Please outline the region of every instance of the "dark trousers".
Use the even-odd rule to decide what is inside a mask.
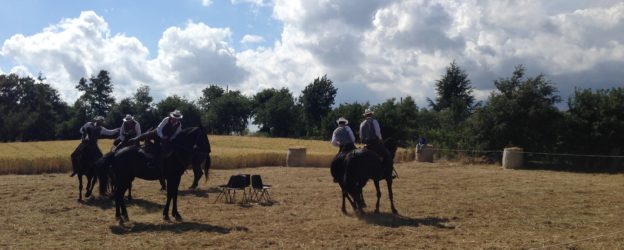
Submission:
[[[391,159],[391,157],[390,153],[384,145],[382,144],[380,140],[376,140],[374,141],[368,141],[366,144],[366,148],[373,151],[379,155],[382,159],[382,163],[384,167],[391,167],[393,159]]]
[[[344,176],[344,159],[347,154],[356,148],[354,144],[350,143],[345,145],[340,146],[340,148],[338,152],[332,161],[330,168],[331,173],[334,178],[334,182],[338,182],[341,181]]]

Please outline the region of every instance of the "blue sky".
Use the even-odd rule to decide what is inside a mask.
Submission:
[[[113,33],[123,33],[140,38],[142,42],[151,51],[151,56],[155,56],[159,39],[166,28],[173,26],[182,26],[189,21],[202,22],[214,27],[230,27],[233,32],[233,46],[240,50],[245,46],[239,42],[245,34],[261,34],[266,41],[255,44],[255,46],[270,46],[281,34],[282,24],[271,17],[272,9],[267,6],[263,7],[247,3],[234,4],[229,1],[214,1],[210,6],[203,6],[201,0],[156,1],[142,0],[131,1],[107,0],[80,1],[70,0],[56,0],[52,1],[32,0],[16,0],[14,1],[0,1],[10,8],[0,8],[0,41],[4,41],[15,34],[21,33],[27,35],[38,33],[44,28],[57,23],[63,18],[74,18],[79,15],[81,11],[92,10],[104,17]],[[9,68],[6,63],[3,68]]]
[[[79,1],[45,1],[24,0],[20,1],[0,1],[0,72],[27,75],[44,74],[50,84],[59,90],[63,99],[71,103],[77,96],[74,86],[81,77],[88,77],[103,69],[111,72],[117,98],[129,97],[139,86],[148,85],[156,99],[175,94],[194,100],[208,84],[216,84],[251,95],[265,88],[289,88],[295,97],[315,78],[327,75],[338,89],[337,104],[356,101],[378,103],[390,98],[412,96],[420,107],[427,106],[426,98],[435,98],[435,83],[453,60],[469,74],[477,100],[484,100],[495,88],[492,81],[510,75],[516,65],[524,64],[530,77],[542,73],[555,84],[564,100],[577,88],[609,88],[623,85],[621,70],[624,65],[624,3],[618,0],[484,1],[439,0],[423,1],[395,0],[333,0],[329,1],[281,0]]]

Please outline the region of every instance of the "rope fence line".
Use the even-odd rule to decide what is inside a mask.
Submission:
[[[541,155],[564,156],[586,157],[603,158],[624,158],[624,155],[591,155],[577,154],[557,153],[553,153],[531,152],[526,152],[522,151],[524,152],[515,152],[513,153],[532,154]],[[488,153],[503,153],[503,151],[499,150],[479,150],[473,149],[475,150],[469,149],[448,149],[436,148],[432,148],[432,150],[437,151],[443,151],[464,152],[468,152],[475,153],[479,152]]]

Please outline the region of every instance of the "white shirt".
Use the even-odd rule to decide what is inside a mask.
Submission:
[[[381,135],[380,128],[379,124],[377,120],[371,117],[364,120],[360,125],[360,139],[362,139],[362,129],[364,125],[367,121],[367,119],[372,119],[372,123],[374,131],[374,132],[380,140],[383,139]]]
[[[141,130],[140,125],[136,120],[134,121],[135,125],[134,127],[135,133],[135,137],[137,137],[141,135]],[[125,140],[125,136],[123,132],[123,128],[125,128],[126,121],[124,121],[121,126],[120,131],[120,135],[119,137],[122,141]]]
[[[170,117],[165,117],[158,126],[157,129],[157,133],[160,138],[167,139],[163,133],[163,129],[169,121]],[[174,132],[170,139],[172,140],[176,138],[176,137],[181,131],[181,122],[178,123],[180,123],[177,128]]]
[[[334,130],[331,141],[330,141],[333,146],[339,147],[341,146],[339,140],[338,142],[337,137],[336,135],[338,131],[338,128]],[[348,133],[350,138],[353,143],[355,142],[355,138],[353,133],[350,127],[345,125],[344,126]],[[342,125],[341,127],[343,127]]]
[[[103,135],[108,136],[112,136],[119,132],[119,131],[118,127],[117,129],[110,130],[102,126],[99,127],[101,127],[100,131],[100,135],[97,136],[99,136]],[[84,129],[88,127],[95,127],[94,123],[92,122],[88,122],[80,128],[79,132],[82,134],[86,133],[85,132]],[[85,140],[90,140],[88,133],[85,137]]]

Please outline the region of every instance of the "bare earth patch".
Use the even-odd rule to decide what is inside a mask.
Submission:
[[[332,183],[328,168],[295,168],[273,167],[211,171],[211,179],[195,191],[185,191],[191,182],[191,171],[184,175],[179,206],[184,222],[165,222],[160,219],[165,195],[159,191],[158,182],[134,181],[134,200],[129,203],[130,224],[120,225],[114,220],[114,207],[112,201],[97,196],[82,203],[77,202],[77,181],[66,174],[24,175],[0,176],[0,248],[131,248],[136,249],[155,248],[310,248],[314,249],[337,248],[357,249],[362,248],[404,249],[425,248],[537,248],[553,245],[555,249],[565,248],[588,249],[624,249],[624,175],[586,174],[545,171],[505,170],[495,166],[472,166],[441,163],[425,164],[411,162],[396,165],[401,178],[395,181],[395,201],[401,216],[391,215],[384,181],[382,185],[381,214],[367,214],[358,218],[348,206],[349,216],[340,212],[340,192],[338,186]],[[274,185],[270,192],[276,203],[249,205],[214,203],[217,194],[216,185],[225,184],[230,175],[239,173],[261,174],[265,183]],[[364,191],[369,213],[374,209],[375,197],[373,185],[370,181]]]

